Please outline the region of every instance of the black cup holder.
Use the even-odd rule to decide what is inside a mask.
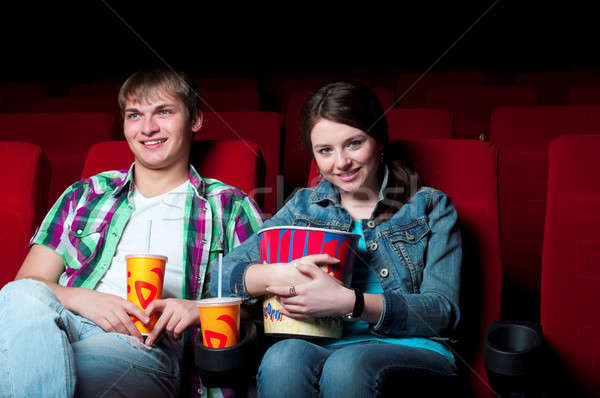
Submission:
[[[240,342],[236,345],[231,347],[219,349],[215,349],[203,346],[201,341],[202,337],[198,336],[195,355],[195,364],[201,376],[204,385],[208,387],[228,387],[246,383],[248,378],[255,374],[258,360],[257,337],[257,329],[256,324],[252,321],[243,321],[240,330]]]
[[[484,362],[492,388],[499,394],[506,392],[534,392],[540,389],[539,385],[541,369],[544,364],[542,359],[544,342],[541,325],[528,322],[495,322],[489,325],[485,338],[484,355]]]

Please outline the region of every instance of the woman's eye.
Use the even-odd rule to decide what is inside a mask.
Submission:
[[[348,145],[350,147],[355,147],[360,145],[361,143],[362,145],[362,140],[355,140],[351,141]]]

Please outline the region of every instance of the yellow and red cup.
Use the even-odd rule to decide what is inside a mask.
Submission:
[[[152,301],[162,298],[162,294],[167,257],[165,256],[150,254],[134,254],[126,256],[127,272],[127,299],[144,311]],[[150,320],[149,324],[145,325],[135,317],[131,317],[135,325],[142,335],[147,335],[151,332],[158,317],[157,315],[153,315]]]
[[[284,263],[291,262],[305,256],[315,254],[327,254],[338,259],[339,263],[320,267],[326,272],[340,281],[346,286],[350,286],[355,256],[360,235],[342,231],[304,227],[283,226],[262,229],[258,232],[260,259],[261,263]],[[282,308],[278,301],[272,296],[267,296],[263,302],[263,312],[265,333],[276,335],[290,335],[333,338],[341,338],[343,323],[340,317],[310,318],[297,320],[285,316],[281,313]]]
[[[239,342],[240,332],[240,311],[241,299],[234,297],[214,297],[197,301],[199,311],[203,344],[205,347],[214,348],[225,348],[233,346]]]

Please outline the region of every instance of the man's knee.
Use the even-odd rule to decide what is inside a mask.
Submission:
[[[21,279],[9,283],[0,290],[0,302],[3,308],[14,308],[20,311],[29,311],[38,307],[47,310],[49,306],[53,308],[60,304],[54,292],[43,282],[30,279]]]

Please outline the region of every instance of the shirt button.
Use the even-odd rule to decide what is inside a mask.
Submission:
[[[374,220],[370,220],[367,222],[367,226],[370,228],[374,228],[375,226],[375,222]]]
[[[378,244],[375,242],[374,242],[369,245],[369,249],[372,251],[376,251],[378,247]]]
[[[386,278],[389,274],[389,273],[388,269],[384,268],[380,270],[380,276],[384,278]]]
[[[83,230],[82,229],[78,229],[76,232],[78,233],[76,234],[82,234],[83,232]]]
[[[129,205],[128,208],[131,210],[133,210],[133,206]]]
[[[108,267],[109,266],[105,264],[101,267],[104,269],[107,269]]]

